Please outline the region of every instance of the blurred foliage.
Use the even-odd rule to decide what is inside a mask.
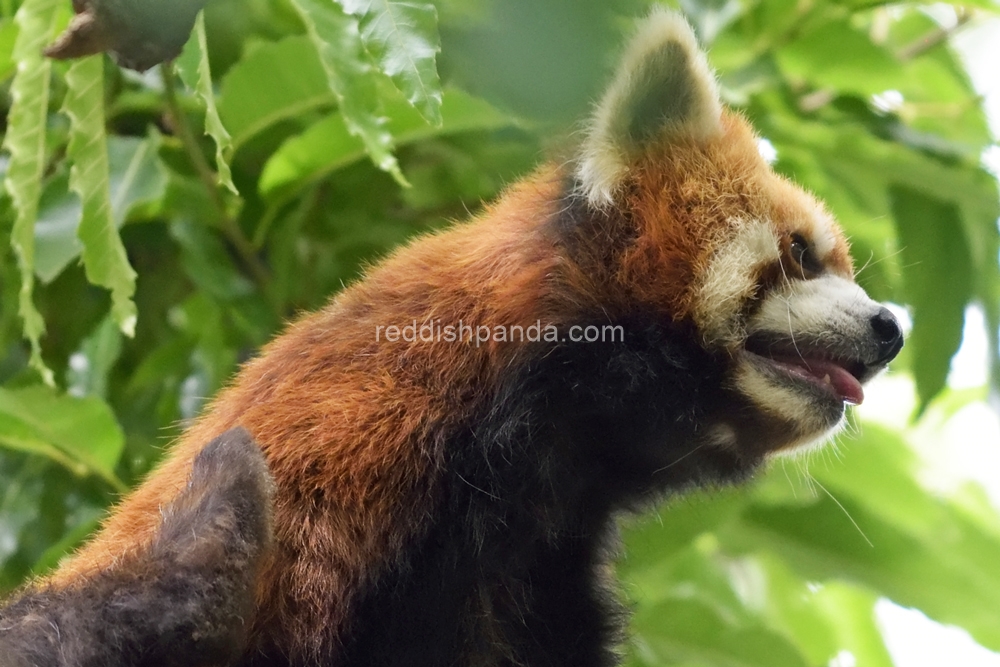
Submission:
[[[149,471],[168,444],[244,361],[299,311],[317,308],[369,263],[410,237],[467,216],[548,155],[561,156],[604,82],[633,20],[648,9],[646,0],[380,0],[212,0],[177,62],[138,76],[97,55],[71,64],[46,61],[39,52],[65,26],[72,12],[64,0],[1,0],[0,5],[0,76],[5,134],[0,221],[0,591],[50,568],[92,530],[110,502]],[[980,102],[949,42],[953,30],[934,21],[921,5],[862,0],[682,0],[680,5],[710,50],[727,101],[747,115],[776,151],[775,168],[823,196],[851,236],[861,284],[876,298],[906,305],[914,321],[909,343],[893,372],[913,374],[921,413],[943,389],[968,303],[982,307],[992,333],[1000,326],[997,181],[981,166],[980,154],[993,143]],[[881,597],[921,609],[933,619],[961,626],[988,648],[1000,648],[1000,517],[975,489],[958,498],[931,493],[919,483],[919,465],[902,434],[867,424],[835,463],[807,473],[797,462],[780,462],[752,486],[701,493],[671,503],[627,531],[622,573],[636,611],[628,656],[631,665],[820,666],[848,652],[864,667],[892,664],[872,610]],[[958,28],[1000,10],[992,0],[953,2],[950,16]],[[996,336],[990,336],[992,392],[1000,389]]]

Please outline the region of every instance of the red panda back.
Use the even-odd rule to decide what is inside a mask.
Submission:
[[[275,482],[276,551],[258,593],[263,616],[296,619],[288,633],[303,639],[318,625],[343,622],[354,592],[378,574],[379,564],[389,562],[433,512],[436,470],[442,465],[441,438],[480,404],[516,349],[509,346],[465,344],[430,346],[420,341],[389,344],[376,338],[387,327],[440,322],[492,327],[555,321],[541,292],[557,260],[556,248],[543,227],[557,205],[561,175],[550,169],[517,186],[477,221],[419,240],[386,260],[362,281],[346,289],[322,311],[303,317],[247,364],[170,453],[156,472],[114,510],[99,535],[50,578],[52,585],[67,585],[143,549],[157,535],[160,509],[185,487],[193,460],[205,442],[239,424],[248,430],[264,451]]]

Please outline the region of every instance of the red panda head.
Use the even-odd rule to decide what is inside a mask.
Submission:
[[[847,240],[829,212],[811,195],[774,172],[758,152],[758,139],[744,119],[721,105],[717,84],[688,24],[679,16],[661,9],[646,20],[628,49],[613,82],[594,113],[575,171],[576,188],[592,210],[629,228],[630,241],[614,267],[617,283],[630,286],[629,298],[692,330],[700,345],[726,364],[725,384],[753,413],[757,441],[766,441],[769,452],[824,438],[843,423],[844,405],[861,403],[863,384],[883,368],[903,346],[900,326],[888,310],[871,300],[855,282]],[[719,444],[736,446],[738,426],[721,423],[715,437]]]

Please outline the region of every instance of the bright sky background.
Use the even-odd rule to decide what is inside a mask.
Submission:
[[[983,402],[976,402],[965,407],[948,420],[931,412],[917,427],[910,429],[912,441],[927,464],[926,484],[946,490],[973,479],[983,486],[995,507],[1000,511],[1000,417]],[[889,651],[898,667],[1000,667],[1000,654],[989,651],[975,643],[963,629],[939,625],[918,611],[901,607],[882,599],[875,609]],[[953,43],[962,56],[975,86],[984,97],[994,137],[1000,137],[1000,17],[972,22],[957,34]],[[897,427],[905,426],[916,402],[912,379],[889,374],[876,380],[867,393],[866,403],[857,409],[865,419],[889,423]],[[983,387],[987,377],[987,335],[981,310],[971,307],[967,313],[962,348],[953,360],[949,383],[954,388]],[[945,6],[932,6],[929,12],[946,27],[954,22],[954,10]],[[995,146],[983,157],[988,166],[1000,177],[1000,147]]]

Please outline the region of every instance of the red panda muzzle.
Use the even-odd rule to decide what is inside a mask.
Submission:
[[[845,318],[832,318],[820,334],[803,330],[789,334],[775,332],[759,331],[749,336],[745,343],[745,350],[796,378],[804,380],[830,393],[834,400],[853,405],[860,405],[864,399],[863,383],[882,370],[898,353],[902,346],[902,333],[899,323],[889,310],[881,307],[869,319],[869,327],[859,326],[860,336],[854,331],[842,336],[835,335],[837,323]]]

